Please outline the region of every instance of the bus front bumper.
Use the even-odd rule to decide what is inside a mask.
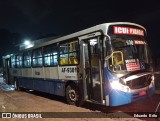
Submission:
[[[128,104],[132,102],[136,101],[147,96],[148,95],[152,95],[154,93],[155,87],[153,84],[152,86],[146,87],[142,89],[140,89],[135,91],[127,92],[122,91],[113,89],[110,93],[109,96],[109,106],[118,106]]]

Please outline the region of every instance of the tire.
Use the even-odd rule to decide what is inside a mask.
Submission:
[[[66,87],[66,93],[65,97],[66,95],[66,100],[68,104],[72,105],[81,106],[83,102],[81,96],[80,91],[79,91],[77,86],[73,84],[69,85]]]

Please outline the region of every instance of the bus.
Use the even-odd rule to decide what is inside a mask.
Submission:
[[[27,48],[21,49],[18,53],[3,56],[4,81],[9,84],[14,85],[16,90],[27,89],[34,90],[51,94],[65,97],[68,104],[75,105],[82,105],[86,101],[92,102],[108,106],[116,106],[128,104],[154,93],[155,87],[152,64],[151,53],[147,41],[147,36],[146,29],[139,24],[127,22],[114,22],[110,23],[104,23],[72,34],[52,39],[48,39],[44,38],[42,42],[36,44],[36,40],[34,45]]]

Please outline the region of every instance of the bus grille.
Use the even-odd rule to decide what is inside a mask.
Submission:
[[[137,89],[145,87],[150,85],[152,78],[151,79],[152,75],[146,75],[132,80],[131,81],[127,81],[126,84],[128,86],[132,89]]]

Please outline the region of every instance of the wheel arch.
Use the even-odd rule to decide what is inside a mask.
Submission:
[[[65,94],[66,92],[66,87],[69,85],[74,85],[76,88],[77,86],[77,88],[81,95],[83,95],[83,91],[81,90],[82,86],[83,85],[79,83],[78,80],[68,80],[67,82],[66,80],[65,87]]]
[[[73,87],[76,88],[76,89],[79,93],[79,98],[80,96],[79,100],[80,99],[78,104],[75,105],[80,106],[83,104],[82,94],[82,90],[81,92],[80,86],[78,82],[79,81],[70,80],[66,82],[65,85],[65,98],[66,96],[66,90],[69,85],[71,86],[75,86]]]
[[[78,87],[78,82],[77,81],[70,80],[66,81],[65,86],[65,90],[67,86],[70,85],[74,85]]]

